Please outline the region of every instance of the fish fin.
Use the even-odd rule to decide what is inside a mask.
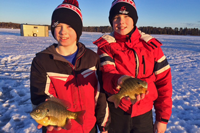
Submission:
[[[77,121],[81,126],[83,123],[83,115],[85,114],[85,110],[81,111],[75,113],[77,113],[77,118],[74,120]]]
[[[71,105],[68,101],[54,97],[51,97],[46,100],[53,101],[62,105],[64,105],[66,109],[68,109],[72,106]]]
[[[116,95],[111,95],[113,96],[110,96],[107,100],[114,103],[115,104],[115,108],[117,108],[118,107],[120,103],[120,99],[117,98]]]
[[[71,120],[67,118],[66,121],[66,123],[64,127],[62,128],[66,130],[67,130],[71,129],[72,125]]]
[[[34,120],[39,124],[44,126],[48,126],[50,122],[50,117],[46,116],[48,117],[43,117],[45,118],[38,120]]]

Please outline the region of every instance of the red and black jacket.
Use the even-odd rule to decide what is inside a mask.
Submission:
[[[102,85],[100,69],[100,62],[99,57],[96,53],[91,50],[87,48],[82,44],[78,43],[79,50],[76,59],[75,65],[73,65],[60,55],[56,52],[55,48],[58,44],[53,44],[45,50],[36,54],[36,56],[32,61],[30,82],[31,98],[32,104],[35,106],[45,101],[45,99],[53,96],[67,101],[72,104],[68,111],[80,111],[84,110],[86,111],[83,118],[83,126],[72,120],[72,128],[69,130],[61,130],[60,132],[65,133],[71,132],[78,133],[87,133],[94,127],[96,122],[101,131],[108,129],[108,125],[110,120],[109,116],[108,107],[104,91],[102,88]],[[51,131],[54,132],[58,132],[60,131]]]
[[[118,83],[118,79],[122,76],[126,75],[136,77],[147,82],[148,86],[149,94],[146,95],[144,99],[132,105],[131,102],[123,98],[120,103],[119,107],[125,111],[131,114],[132,117],[138,116],[143,114],[151,110],[154,104],[156,115],[156,120],[165,123],[167,123],[170,118],[172,111],[172,90],[171,73],[171,69],[163,52],[161,48],[161,43],[156,39],[149,35],[142,33],[136,28],[134,32],[130,35],[120,35],[115,32],[108,35],[104,35],[95,41],[94,44],[98,46],[98,53],[100,57],[103,83],[103,87],[108,95],[116,94],[120,91],[116,89]]]

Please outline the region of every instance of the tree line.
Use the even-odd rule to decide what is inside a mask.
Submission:
[[[174,28],[168,27],[161,28],[159,27],[154,27],[149,26],[145,27],[139,27],[137,28],[144,32],[148,34],[159,34],[176,35],[187,35],[200,36],[200,30],[197,28],[186,28],[188,27],[182,28],[177,28],[177,27],[173,29]],[[112,27],[108,26],[89,26],[87,27],[83,27],[83,31],[90,32],[100,32],[105,33],[112,32]],[[20,29],[20,25],[22,25],[18,23],[6,22],[0,22],[0,28],[7,28]],[[49,25],[49,29],[50,31],[50,27]]]

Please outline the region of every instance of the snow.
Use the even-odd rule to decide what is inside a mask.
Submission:
[[[20,36],[20,29],[0,29],[0,133],[39,133],[42,131],[37,129],[37,124],[29,115],[32,109],[30,98],[30,68],[32,60],[36,53],[44,49],[56,41],[54,39],[51,35],[48,37],[24,37]],[[172,116],[171,116],[166,133],[200,133],[200,60],[200,36],[186,36],[164,35],[152,35],[164,44],[162,48],[172,69],[173,97],[172,95],[173,103]],[[91,43],[103,34],[101,33],[83,32],[80,41],[96,52],[96,46]]]

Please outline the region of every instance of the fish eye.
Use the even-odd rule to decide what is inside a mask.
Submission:
[[[140,84],[140,82],[136,82],[139,84]]]
[[[37,108],[36,113],[39,113],[41,111],[38,109]]]
[[[49,112],[49,109],[47,109],[47,112]]]

